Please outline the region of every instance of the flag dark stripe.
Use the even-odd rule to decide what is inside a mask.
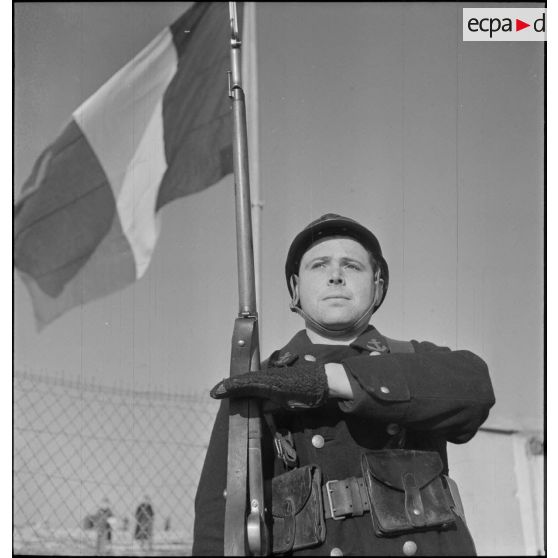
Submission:
[[[39,329],[71,308],[105,296],[123,288],[133,282],[136,278],[134,258],[128,242],[122,231],[119,220],[115,219],[108,233],[90,257],[77,272],[64,286],[59,295],[54,298],[45,293],[34,279],[24,273],[21,274],[32,296],[35,315]]]
[[[173,41],[179,58],[183,56],[193,36],[197,35],[197,28],[200,22],[208,10],[215,9],[209,2],[195,2],[190,9],[186,12],[169,26],[173,37]],[[224,11],[222,6],[217,8],[219,14]]]
[[[38,189],[33,183],[36,177],[32,175],[24,187],[30,192],[18,203],[14,226],[14,258],[16,267],[31,276],[46,294],[55,297],[62,291],[64,284],[73,277],[107,234],[115,217],[115,204],[114,197],[106,176],[95,155],[76,123],[72,120],[60,136],[48,149],[52,154]]]
[[[175,199],[201,190],[213,184],[232,171],[232,118],[228,93],[227,72],[230,68],[230,33],[228,3],[197,3],[188,12],[171,26],[174,42],[179,56],[177,72],[164,95],[163,108],[165,151],[168,168],[163,178],[157,201],[157,209]],[[239,18],[242,19],[242,4],[240,4]]]
[[[224,176],[231,173],[233,169],[232,156],[232,144],[227,140],[232,134],[232,123],[230,118],[223,118],[213,122],[195,134],[187,135],[172,153],[172,157],[168,162],[169,166],[163,179],[158,202],[158,208],[165,204],[185,195],[195,193],[217,182]]]

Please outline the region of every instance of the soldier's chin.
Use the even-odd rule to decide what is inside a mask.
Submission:
[[[330,315],[326,316],[323,316],[319,323],[324,327],[334,330],[344,330],[350,327],[354,324],[355,320],[351,317],[347,317],[346,315]]]

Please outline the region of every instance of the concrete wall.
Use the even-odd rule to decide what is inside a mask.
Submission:
[[[540,452],[541,435],[537,432],[498,432],[485,430],[478,433],[467,445],[449,446],[450,475],[458,484],[468,524],[479,555],[498,556],[541,555],[544,550],[544,457]]]
[[[480,554],[530,554],[542,549],[542,457],[528,454],[526,442],[533,433],[540,437],[543,424],[543,43],[463,43],[461,39],[461,8],[467,4],[449,3],[266,3],[257,5],[258,30],[261,197],[263,201],[262,310],[264,355],[302,324],[288,310],[286,297],[276,296],[284,290],[283,262],[292,235],[317,216],[330,211],[345,214],[369,225],[379,237],[390,267],[389,295],[372,322],[389,336],[433,341],[450,347],[471,349],[488,361],[497,398],[485,431],[467,445],[450,448],[450,471],[459,482],[469,520]]]

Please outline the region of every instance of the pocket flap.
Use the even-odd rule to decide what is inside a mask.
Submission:
[[[308,466],[287,472],[272,479],[272,512],[273,516],[283,518],[290,515],[295,515],[299,513],[310,496],[312,488],[312,468]]]
[[[363,457],[363,472],[366,478],[366,468],[375,479],[383,484],[404,492],[404,475],[411,472],[415,478],[416,488],[421,489],[441,474],[444,466],[438,452],[407,450],[400,450],[382,450],[366,453]]]

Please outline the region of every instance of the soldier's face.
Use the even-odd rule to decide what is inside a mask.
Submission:
[[[360,244],[351,238],[345,237],[330,237],[316,243],[302,256],[297,285],[301,308],[313,319],[322,325],[342,329],[355,323],[369,307],[374,297],[373,269],[369,252]]]

